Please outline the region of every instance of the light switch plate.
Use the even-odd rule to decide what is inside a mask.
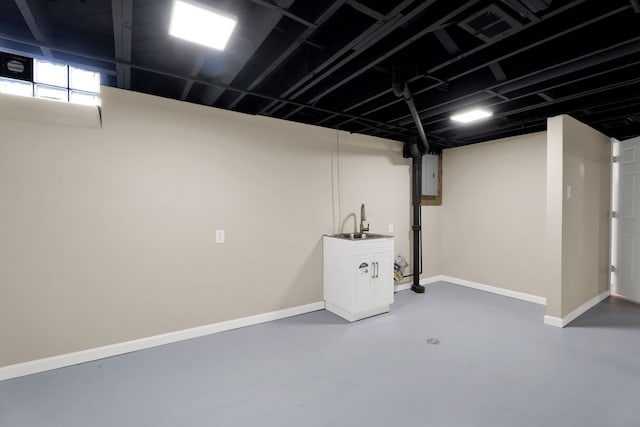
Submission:
[[[393,224],[389,224],[388,228],[388,232],[393,233],[394,229],[394,225]]]
[[[225,231],[223,230],[216,230],[216,243],[224,243],[225,239]]]

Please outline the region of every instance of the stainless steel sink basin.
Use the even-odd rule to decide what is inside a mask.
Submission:
[[[362,233],[339,233],[341,234],[329,235],[331,237],[349,240],[362,240],[369,239],[388,238],[393,236],[384,235],[380,234],[368,233],[360,234]]]

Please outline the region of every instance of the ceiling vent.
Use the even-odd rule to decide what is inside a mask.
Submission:
[[[637,117],[631,116],[630,116],[623,119],[613,120],[612,120],[607,121],[609,122],[603,123],[603,127],[608,128],[623,128],[633,124],[637,122]]]
[[[490,41],[497,37],[522,27],[522,25],[508,14],[496,4],[484,8],[458,23],[459,26],[468,32],[486,42]]]
[[[0,77],[6,77],[28,81],[32,81],[33,71],[33,60],[30,58],[0,52]]]
[[[536,13],[547,9],[551,3],[553,1],[551,0],[520,0],[520,2],[525,4],[532,12]]]

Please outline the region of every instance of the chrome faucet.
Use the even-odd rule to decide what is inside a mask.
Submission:
[[[366,219],[365,206],[363,203],[361,206],[361,213],[360,230],[360,234],[364,234],[364,233],[369,231],[369,223]]]

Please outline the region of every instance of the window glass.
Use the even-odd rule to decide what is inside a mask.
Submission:
[[[69,67],[69,88],[89,92],[98,93],[100,89],[100,74],[96,72],[81,69],[73,67]]]
[[[82,92],[76,91],[70,91],[69,96],[69,101],[72,103],[87,105],[100,105],[100,99],[98,95],[93,93]]]
[[[49,99],[63,101],[68,101],[68,89],[47,85],[35,84],[35,97],[40,98]]]
[[[68,87],[68,75],[67,66],[38,60],[34,60],[34,66],[35,70],[34,77],[35,82],[56,86],[64,87]]]
[[[101,78],[100,73],[66,65],[35,59],[33,63],[34,70],[33,75],[35,83],[0,77],[0,93],[13,94],[75,103],[87,105],[100,105],[100,99],[99,95]]]
[[[0,93],[32,97],[33,95],[33,87],[32,83],[19,80],[10,79],[6,78],[0,78]]]

